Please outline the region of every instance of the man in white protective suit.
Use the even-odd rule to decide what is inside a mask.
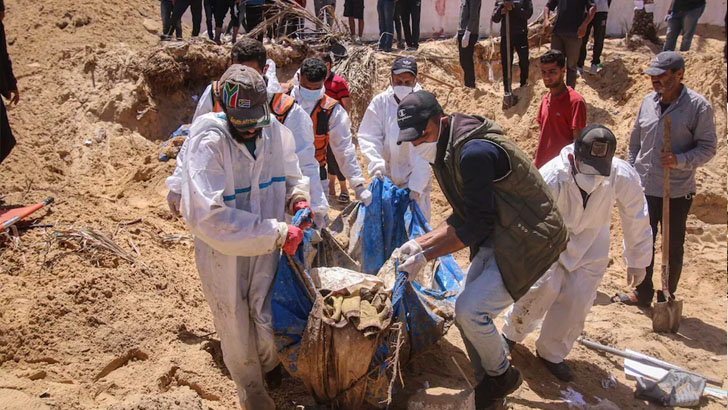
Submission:
[[[264,386],[264,378],[269,389],[280,385],[281,369],[274,345],[270,294],[280,255],[278,248],[289,254],[294,253],[303,238],[302,228],[286,224],[286,214],[293,215],[298,210],[308,208],[308,179],[301,174],[295,152],[295,142],[289,130],[269,114],[264,78],[252,68],[233,64],[220,79],[222,112],[205,114],[197,118],[191,126],[188,150],[195,154],[184,157],[181,196],[181,213],[195,239],[195,258],[204,294],[212,312],[216,331],[220,339],[224,361],[236,386],[241,406],[245,409],[274,410],[275,406]]]
[[[317,181],[319,177],[319,166],[314,156],[314,140],[311,120],[308,114],[296,103],[294,98],[280,92],[280,85],[276,76],[276,70],[275,63],[267,58],[267,51],[261,42],[250,38],[243,38],[234,44],[231,53],[231,63],[244,65],[251,68],[264,75],[267,82],[268,99],[270,112],[275,115],[276,119],[292,132],[296,143],[296,153],[302,173],[312,181]],[[179,217],[179,209],[183,158],[187,152],[189,137],[182,146],[177,157],[177,164],[173,175],[166,179],[166,184],[170,191],[167,198],[171,212]],[[329,204],[323,191],[319,184],[310,184],[311,205],[316,217],[315,223],[318,228],[328,227],[328,216]],[[193,119],[210,112],[221,112],[221,105],[219,94],[219,87],[213,87],[216,81],[207,86],[198,102]]]
[[[328,173],[326,169],[328,147],[330,146],[340,170],[354,190],[357,198],[367,206],[371,203],[372,193],[366,188],[364,179],[356,157],[356,148],[352,141],[350,120],[346,111],[339,102],[325,94],[324,82],[328,73],[326,63],[318,58],[307,58],[302,63],[301,67],[290,83],[282,84],[282,92],[295,98],[296,102],[310,115],[314,139],[315,157],[319,164],[320,176],[320,183],[325,194],[328,194]],[[315,185],[313,180],[310,185]]]
[[[396,144],[400,130],[397,121],[397,108],[402,99],[411,93],[423,89],[417,82],[417,63],[413,58],[401,57],[393,61],[390,86],[383,92],[374,97],[364,114],[357,133],[361,151],[367,164],[369,174],[373,177],[381,178],[386,175],[398,188],[409,188],[411,198],[415,200],[426,219],[430,221],[431,207],[430,193],[432,186],[430,165],[416,153],[411,144]]]
[[[607,268],[609,259],[611,214],[615,202],[621,219],[623,231],[623,256],[626,262],[628,285],[639,284],[644,278],[651,259],[652,241],[647,205],[637,172],[625,161],[615,157],[616,139],[611,130],[599,125],[590,125],[582,130],[574,143],[563,148],[558,156],[548,162],[539,171],[551,190],[569,233],[567,248],[544,276],[519,300],[508,311],[504,319],[503,335],[509,349],[519,343],[543,321],[536,344],[537,354],[546,368],[557,378],[567,382],[573,380],[573,373],[564,360],[583,329],[585,321],[596,296],[596,291]]]

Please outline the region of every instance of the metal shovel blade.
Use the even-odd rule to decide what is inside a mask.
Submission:
[[[673,333],[677,333],[679,329],[681,320],[683,305],[683,301],[681,300],[670,299],[664,302],[658,302],[654,304],[652,322],[654,331],[660,333],[664,333],[668,332]]]
[[[503,101],[502,106],[503,110],[509,109],[510,108],[514,106],[518,103],[518,96],[509,92],[507,92],[503,97]]]

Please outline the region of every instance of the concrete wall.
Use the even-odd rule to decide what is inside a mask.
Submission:
[[[422,0],[421,37],[431,37],[435,35],[453,36],[457,29],[460,4],[460,0]],[[631,24],[634,10],[634,2],[630,0],[612,0],[607,27],[607,33],[611,36],[622,36]],[[723,26],[726,9],[726,0],[707,0],[707,5],[705,10],[699,22]],[[377,0],[365,0],[365,29],[364,36],[366,40],[375,40],[379,38],[378,17],[376,8]],[[490,17],[496,0],[483,0],[481,8],[480,29],[480,35],[487,35],[490,31]],[[655,22],[665,26],[664,19],[668,5],[668,0],[655,0]],[[537,19],[544,7],[547,0],[534,0],[534,15],[531,19]],[[344,0],[336,0],[336,15],[343,20]],[[307,8],[313,11],[313,0],[308,0]],[[493,28],[494,33],[499,33],[499,26],[494,23]]]

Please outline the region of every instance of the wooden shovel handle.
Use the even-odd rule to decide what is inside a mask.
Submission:
[[[670,224],[670,168],[664,167],[663,170],[664,177],[663,184],[663,201],[661,222],[662,244],[662,290],[665,296],[666,300],[670,300],[669,283],[669,273],[670,269],[669,262]],[[664,120],[664,142],[663,153],[671,152],[671,138],[670,136],[671,122],[670,116],[666,116]]]

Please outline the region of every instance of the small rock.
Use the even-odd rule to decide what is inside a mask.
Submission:
[[[82,15],[74,17],[73,22],[76,27],[79,27],[90,24],[91,20],[90,16],[85,15]]]
[[[94,135],[94,140],[98,143],[99,143],[105,140],[107,135],[105,128],[97,128]]]
[[[89,146],[93,143],[92,140],[88,139],[84,141],[84,145]]]
[[[44,371],[39,371],[28,376],[28,380],[29,379],[33,381],[41,379],[44,379],[47,375],[48,374]]]
[[[435,387],[422,390],[411,396],[408,402],[407,410],[474,410],[475,408],[473,391],[469,389],[461,390],[451,389],[440,387]]]
[[[158,21],[147,18],[143,19],[142,24],[145,30],[152,34],[157,34],[159,31],[159,25],[160,23]]]
[[[709,359],[715,362],[717,362],[721,360],[719,357],[716,357],[714,356]]]
[[[63,29],[68,26],[71,22],[72,21],[68,18],[65,18],[64,16],[64,18],[57,22],[56,24],[58,28]]]

